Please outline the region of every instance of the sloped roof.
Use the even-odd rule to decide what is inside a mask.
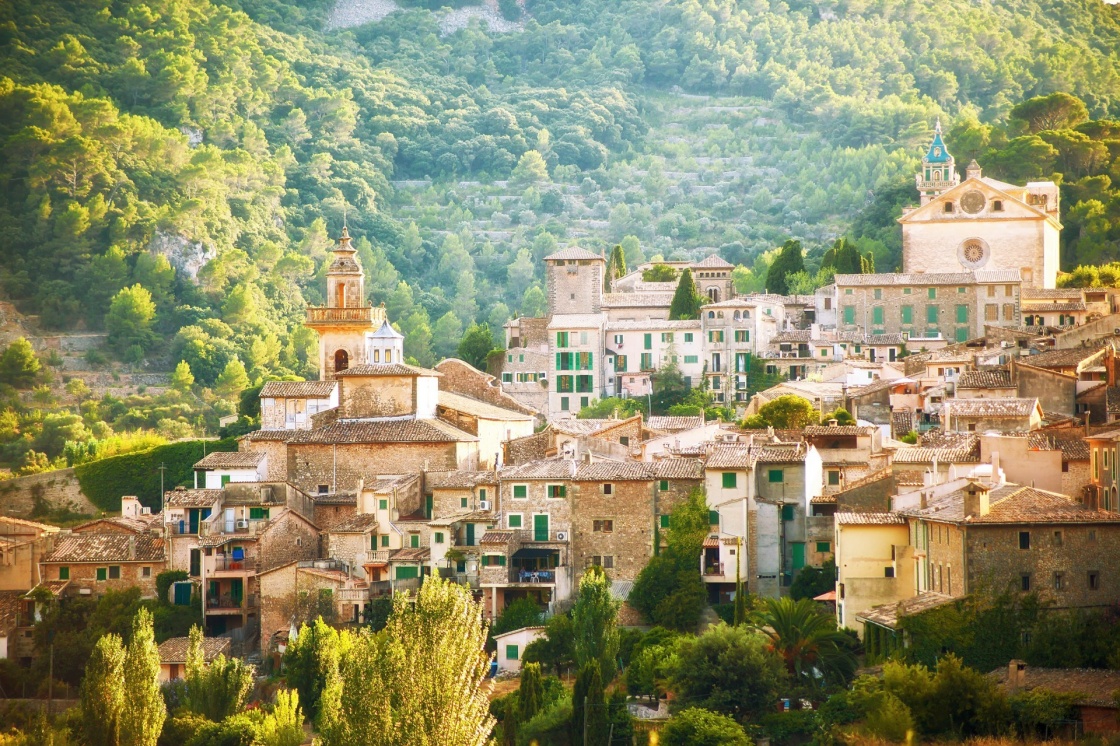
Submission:
[[[507,409],[475,399],[448,391],[440,390],[438,394],[438,402],[439,406],[457,411],[483,419],[507,421],[531,421],[535,419],[530,415]]]
[[[1021,671],[1022,679],[1016,682],[1015,691],[1039,689],[1057,693],[1075,695],[1079,705],[1115,709],[1117,705],[1113,693],[1120,689],[1120,671],[1103,669],[1061,668],[1044,668],[1032,666],[1027,666]],[[1008,686],[1009,666],[1003,666],[987,674],[1002,686]]]
[[[999,370],[971,371],[962,372],[959,376],[956,385],[958,389],[976,389],[1009,388],[1013,386],[1011,379],[1010,371],[1006,369]]]
[[[1021,298],[1026,300],[1039,299],[1067,299],[1080,300],[1082,297],[1082,290],[1077,288],[1047,288],[1023,287],[1021,291]]]
[[[397,331],[389,324],[388,320],[384,320],[378,330],[369,335],[369,337],[379,339],[404,339],[404,335]]]
[[[704,418],[701,416],[650,416],[647,422],[649,429],[670,432],[678,432],[697,428],[704,426]]]
[[[371,514],[358,514],[351,516],[330,528],[327,533],[364,533],[372,531],[376,529],[378,525],[377,514],[369,513]]]
[[[747,445],[720,445],[712,449],[705,465],[708,470],[721,469],[743,470],[749,467],[748,449]]]
[[[842,436],[856,436],[867,435],[871,433],[876,429],[872,426],[846,425],[814,425],[810,426],[806,426],[803,431],[806,436],[813,437]]]
[[[414,548],[410,547],[391,551],[389,556],[390,562],[420,562],[427,561],[430,557],[430,547],[426,547]]]
[[[442,374],[436,371],[400,363],[382,363],[380,364],[372,364],[356,365],[335,373],[336,378],[357,377],[402,376],[414,377],[425,376],[441,376]]]
[[[906,516],[900,513],[892,512],[837,512],[834,517],[837,525],[906,525],[908,521]]]
[[[966,522],[971,525],[992,524],[1112,523],[1120,522],[1120,514],[1088,508],[1083,503],[1068,496],[1031,487],[1009,484],[994,488],[989,493],[989,512],[985,515],[966,516],[964,509],[964,489],[943,495],[928,503],[927,508],[915,508],[902,511],[906,514],[938,521],[961,523]]]
[[[17,591],[0,591],[0,637],[4,637],[8,636],[15,630],[19,617],[19,613],[21,601],[24,595],[24,591],[15,590]]]
[[[1037,450],[1061,450],[1064,460],[1089,460],[1090,456],[1088,442],[1078,435],[1063,437],[1056,435],[1049,435],[1043,432],[1036,431],[1028,434],[1029,448]]]
[[[76,563],[93,562],[142,562],[151,563],[165,561],[164,539],[152,534],[141,533],[133,535],[114,533],[81,533],[61,537],[57,542],[53,551],[44,558],[43,562],[72,562]]]
[[[488,471],[448,470],[446,471],[431,471],[424,474],[425,484],[428,489],[469,489],[479,485],[497,485],[497,476],[495,472]]]
[[[266,453],[253,451],[216,451],[208,454],[202,459],[194,464],[193,469],[237,469],[256,468],[265,457]]]
[[[1021,281],[1019,270],[977,270],[973,271],[948,273],[890,273],[868,274],[835,274],[834,282],[838,286],[865,286],[870,287],[896,285],[906,287],[919,287],[935,285],[965,285],[977,283],[1013,283]]]
[[[591,435],[618,425],[628,420],[610,419],[584,419],[568,418],[555,420],[549,424],[552,430],[569,435]]]
[[[291,443],[304,444],[348,444],[414,442],[455,442],[476,441],[477,437],[439,420],[419,419],[402,420],[358,420],[340,421],[324,427],[311,430],[292,431]]]
[[[605,261],[601,256],[584,249],[576,247],[567,247],[545,257],[543,261],[578,260],[596,260]]]
[[[675,479],[698,480],[703,477],[703,463],[697,459],[683,458],[670,458],[656,461],[650,463],[653,475],[657,479]]]
[[[735,266],[724,259],[717,254],[711,254],[692,266],[696,268],[713,269],[723,269],[732,268]]]
[[[164,664],[178,664],[186,662],[190,641],[190,637],[177,637],[167,639],[158,646],[160,662]],[[203,659],[207,662],[211,662],[220,655],[229,655],[231,648],[231,639],[224,637],[203,637],[202,642]]]
[[[1034,398],[1001,398],[954,399],[944,402],[953,417],[978,417],[1003,418],[1029,417],[1038,406],[1038,400]]]
[[[602,307],[607,308],[671,306],[673,292],[635,292],[633,293],[604,293],[602,299]]]
[[[515,532],[508,530],[489,530],[480,538],[480,544],[500,544],[505,545],[515,536]]]
[[[333,381],[269,381],[263,386],[260,393],[260,398],[329,398],[337,384]]]
[[[1105,345],[1096,347],[1081,347],[1057,350],[1019,357],[1019,362],[1035,367],[1044,368],[1065,368],[1074,367],[1104,351]]]
[[[577,466],[575,461],[568,459],[550,459],[529,462],[505,468],[500,471],[500,479],[515,481],[522,480],[557,479],[570,479],[575,473]]]
[[[956,598],[931,591],[924,591],[915,596],[896,603],[890,603],[876,606],[856,615],[856,618],[866,623],[873,623],[891,629],[897,629],[898,622],[902,618],[919,614],[955,602]]]

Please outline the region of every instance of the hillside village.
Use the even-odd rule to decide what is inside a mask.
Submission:
[[[298,628],[328,607],[337,625],[364,623],[372,601],[415,589],[437,575],[471,589],[492,621],[518,599],[530,599],[550,615],[567,609],[588,567],[606,570],[625,626],[644,622],[627,598],[644,566],[664,549],[672,511],[701,490],[711,528],[695,563],[711,604],[732,603],[741,591],[761,598],[783,598],[805,568],[835,567],[835,584],[815,599],[834,611],[837,625],[857,631],[871,663],[910,643],[902,621],[983,591],[1035,593],[1060,610],[1120,604],[1120,358],[1120,299],[1113,288],[1057,289],[1060,187],[1045,181],[1014,185],[986,177],[974,160],[960,177],[939,125],[916,177],[915,206],[902,216],[903,266],[899,274],[842,274],[812,295],[736,294],[729,263],[714,253],[697,262],[669,262],[672,280],[647,279],[652,263],[610,278],[606,257],[572,246],[546,256],[548,315],[508,321],[504,351],[488,372],[451,357],[428,369],[409,364],[386,308],[366,305],[365,274],[344,228],[326,274],[325,305],[307,308],[306,326],[318,333],[318,381],[269,381],[260,391],[260,428],[240,437],[237,451],[211,453],[194,464],[194,483],[167,489],[157,510],[123,495],[119,513],[67,529],[0,516],[0,656],[26,665],[41,654],[30,631],[49,605],[131,587],[154,598],[161,573],[182,571],[162,601],[183,605],[199,600],[205,635],[223,650],[258,660],[280,657]],[[818,419],[796,427],[746,427],[697,415],[578,418],[579,411],[609,397],[643,399],[655,392],[658,371],[672,363],[688,384],[748,421],[785,397],[803,398]],[[679,277],[687,272],[705,301],[696,319],[669,319]],[[543,629],[533,627],[499,648],[499,668],[516,672],[521,649]],[[180,677],[183,642],[161,646],[166,678]],[[779,376],[782,382],[751,395],[750,376]]]

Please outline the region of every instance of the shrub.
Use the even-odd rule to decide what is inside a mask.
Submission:
[[[751,742],[742,727],[731,717],[699,708],[690,708],[681,712],[670,720],[661,732],[661,743],[665,746],[750,746]]]

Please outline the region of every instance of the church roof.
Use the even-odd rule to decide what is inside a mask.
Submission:
[[[405,336],[397,332],[386,319],[377,331],[369,335],[371,338],[388,339],[403,339]]]
[[[575,247],[567,247],[544,258],[544,261],[575,260],[598,260],[603,261],[603,257],[581,248]]]
[[[922,160],[927,163],[950,163],[953,159],[946,147],[943,141],[940,121],[938,118],[934,132],[934,136],[926,155]]]

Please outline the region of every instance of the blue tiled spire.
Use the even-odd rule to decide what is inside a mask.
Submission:
[[[949,153],[942,139],[942,130],[939,117],[935,125],[934,136],[926,155],[922,160],[926,163],[934,164],[943,163],[947,163],[951,161],[952,157]]]

